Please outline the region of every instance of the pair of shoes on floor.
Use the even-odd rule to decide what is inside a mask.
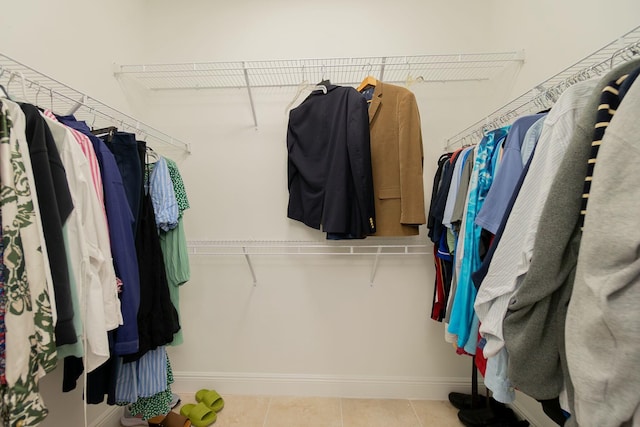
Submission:
[[[171,410],[168,414],[152,418],[148,420],[148,425],[151,427],[192,427],[192,422],[188,418],[182,415],[172,411]]]
[[[462,409],[483,408],[487,406],[487,399],[479,395],[474,399],[471,394],[467,394],[455,392],[451,392],[448,396],[449,402],[456,408],[462,410]],[[499,403],[492,398],[489,399],[492,401],[497,403]]]
[[[126,427],[148,427],[149,425],[147,421],[139,417],[137,417],[131,414],[129,404],[123,408],[123,414],[120,419],[121,426]]]
[[[513,410],[501,404],[488,407],[477,409],[461,409],[458,413],[459,420],[467,427],[526,427],[530,425],[527,420],[519,421]]]
[[[196,394],[196,404],[184,404],[180,410],[180,414],[189,418],[193,426],[198,427],[205,427],[214,423],[217,419],[217,413],[221,411],[224,407],[224,400],[215,390],[201,389]]]
[[[181,403],[181,399],[180,396],[174,393],[172,393],[172,399],[169,405],[171,409],[173,409]]]

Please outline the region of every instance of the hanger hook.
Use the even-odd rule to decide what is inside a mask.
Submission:
[[[321,72],[322,76],[321,80],[323,81],[326,80],[326,66],[324,63],[321,68]]]
[[[38,96],[40,92],[41,88],[41,86],[39,82],[37,83],[38,87],[38,88],[36,92],[35,99],[35,104],[37,107],[38,103]]]
[[[25,81],[25,80],[24,76],[22,72],[18,71],[17,73],[20,78],[21,82],[21,87],[23,99],[26,103],[27,101]]]
[[[53,93],[52,89],[49,89],[50,99],[50,107],[51,111],[55,110],[53,108]]]

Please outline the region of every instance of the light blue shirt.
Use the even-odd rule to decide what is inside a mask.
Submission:
[[[164,231],[168,231],[176,227],[178,223],[179,213],[178,205],[166,160],[161,157],[155,164],[150,176],[150,191],[157,227]]]
[[[526,133],[529,128],[543,116],[541,113],[535,115],[523,116],[514,121],[510,129],[504,144],[504,150],[502,158],[487,196],[485,202],[476,219],[476,224],[494,234],[496,233],[498,229],[514,190],[515,186],[519,179],[524,166],[522,162],[521,147]]]
[[[536,144],[540,137],[545,120],[547,116],[547,113],[543,113],[545,114],[535,122],[529,129],[525,135],[521,148],[520,153],[521,151],[522,164],[526,165],[533,151]]]
[[[496,152],[507,133],[508,127],[489,132],[478,145],[478,153],[475,159],[470,183],[466,217],[464,218],[465,224],[465,231],[463,245],[464,256],[461,263],[457,287],[453,304],[450,321],[447,332],[458,336],[458,347],[464,348],[470,336],[474,314],[474,302],[477,291],[471,280],[471,273],[477,270],[481,265],[480,254],[480,237],[482,228],[475,224],[475,218],[482,207],[493,179],[494,162],[497,157]]]
[[[494,356],[488,358],[486,368],[484,381],[487,388],[492,391],[494,399],[502,403],[509,404],[515,401],[515,391],[513,386],[507,375],[508,361],[508,356],[506,348],[503,347],[499,353]]]

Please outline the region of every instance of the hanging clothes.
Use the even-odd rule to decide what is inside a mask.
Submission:
[[[530,127],[540,119],[545,114],[537,114],[535,115],[523,116],[514,121],[510,128],[503,146],[504,149],[502,157],[494,179],[488,192],[486,199],[475,220],[476,224],[493,234],[495,234],[504,215],[508,203],[514,191],[514,187],[522,173],[523,167],[521,152],[521,146],[524,141],[524,136]]]
[[[287,135],[289,201],[286,215],[290,218],[302,222],[307,226],[325,231],[329,239],[358,239],[374,233],[376,229],[369,129],[366,100],[353,88],[326,84],[326,94],[318,90],[313,92],[297,107],[290,111]]]
[[[478,145],[478,149],[469,186],[469,193],[465,221],[465,231],[462,237],[464,256],[461,261],[456,292],[451,311],[451,318],[447,329],[449,333],[457,335],[457,346],[463,348],[470,345],[467,341],[471,338],[473,342],[470,348],[464,348],[469,353],[475,355],[476,335],[473,331],[474,327],[474,320],[473,303],[476,292],[471,280],[471,273],[480,266],[480,241],[482,229],[475,224],[475,219],[483,204],[492,182],[500,144],[507,134],[508,126],[488,133]]]
[[[66,222],[74,207],[68,186],[65,170],[56,147],[44,121],[41,117],[40,112],[35,106],[23,103],[20,107],[26,120],[24,127],[34,173],[37,196],[43,223],[44,238],[47,243],[47,253],[54,287],[51,293],[55,295],[56,302],[52,309],[57,313],[56,320],[57,341],[58,345],[73,344],[78,340],[73,323],[74,314],[71,296],[68,261],[63,234],[63,226]],[[11,114],[18,116],[14,110]]]
[[[6,386],[1,387],[3,419],[12,427],[23,425],[35,425],[45,418],[48,412],[38,392],[38,380],[56,367],[56,359],[53,319],[46,280],[42,233],[38,231],[38,222],[33,199],[35,195],[34,182],[26,171],[30,162],[28,151],[21,151],[19,138],[23,138],[22,130],[14,128],[5,103],[0,101],[0,185],[2,220],[3,257],[6,303],[5,323],[6,327]]]
[[[185,231],[183,221],[183,212],[190,207],[185,187],[179,170],[175,162],[170,159],[165,159],[167,162],[169,173],[178,207],[179,215],[177,226],[173,229],[167,232],[160,232],[159,237],[165,264],[171,300],[180,318],[180,314],[179,291],[180,287],[190,280],[190,273],[189,256]],[[173,346],[182,344],[183,340],[182,328],[174,334],[173,341],[169,344]]]
[[[138,338],[137,315],[140,302],[140,294],[139,271],[135,248],[133,228],[134,218],[128,202],[123,181],[115,157],[102,140],[92,134],[86,123],[77,121],[73,116],[58,116],[60,122],[86,135],[93,147],[98,163],[99,171],[103,186],[107,222],[109,229],[110,243],[116,275],[121,279],[123,283],[119,293],[123,322],[116,331],[114,338],[114,355],[132,354],[138,351]]]
[[[497,246],[487,274],[479,289],[475,304],[475,309],[482,324],[480,331],[487,342],[484,348],[485,355],[492,356],[498,353],[504,344],[502,325],[509,301],[520,284],[522,277],[528,270],[532,248],[537,236],[536,231],[540,222],[540,213],[544,205],[550,185],[559,168],[575,123],[579,114],[584,108],[589,96],[595,85],[594,81],[587,81],[572,86],[565,90],[545,119],[545,123],[530,167],[506,224],[504,232]]]
[[[573,135],[562,164],[549,190],[540,218],[541,226],[537,228],[537,234],[528,271],[521,284],[516,298],[509,302],[508,314],[504,319],[505,344],[510,355],[509,375],[514,385],[532,397],[542,399],[557,396],[566,385],[570,406],[573,400],[572,385],[567,371],[564,347],[566,307],[571,293],[580,241],[580,229],[578,225],[584,184],[596,121],[596,114],[602,91],[610,82],[631,71],[640,64],[638,59],[617,68],[598,81],[593,82],[582,112],[573,129]],[[533,331],[533,325],[539,326]],[[537,358],[530,357],[535,353]]]
[[[142,204],[136,237],[136,248],[140,273],[140,306],[138,314],[139,349],[137,353],[123,356],[126,363],[138,360],[148,351],[167,344],[173,340],[173,336],[180,328],[177,311],[171,302],[162,251],[160,245],[152,203],[150,194],[145,192],[141,197]],[[145,162],[146,146],[144,142],[138,140],[138,160],[141,170]]]
[[[626,89],[620,88],[618,94],[622,98],[618,107],[611,103],[611,91],[604,90],[610,108],[599,107],[598,123],[605,123],[610,120],[602,120],[601,111],[616,111],[601,139],[597,124],[591,152],[600,143],[590,188],[588,204],[576,267],[575,279],[567,312],[565,333],[567,362],[571,380],[575,389],[575,425],[588,427],[601,426],[637,425],[640,421],[640,375],[637,368],[640,363],[640,348],[638,344],[640,325],[637,308],[640,301],[637,246],[640,238],[637,225],[638,199],[638,172],[639,146],[640,83],[637,79]],[[610,240],[612,223],[625,232]],[[636,72],[626,80],[633,80],[640,69],[635,63]],[[608,86],[615,90],[619,80]],[[602,242],[608,242],[606,251],[602,250]]]
[[[87,339],[87,371],[91,372],[106,361],[110,354],[107,332],[116,328],[122,323],[122,317],[115,273],[113,265],[107,226],[103,208],[100,203],[93,186],[89,164],[69,129],[63,125],[48,118],[43,117],[52,134],[67,173],[71,195],[77,208],[72,213],[69,230],[70,244],[73,244],[72,262],[77,263],[75,268],[81,287],[79,291],[83,307],[83,318]],[[93,227],[87,227],[83,224],[93,224]]]
[[[376,81],[368,110],[368,116],[370,136],[371,158],[376,219],[375,236],[410,236],[419,234],[419,225],[426,223],[423,181],[423,151],[420,116],[415,96],[411,91],[403,87]]]

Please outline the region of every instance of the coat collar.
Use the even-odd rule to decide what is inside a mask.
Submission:
[[[379,108],[382,103],[383,88],[384,84],[377,79],[376,84],[368,112],[369,114],[369,123],[371,123],[375,117],[376,114]]]

